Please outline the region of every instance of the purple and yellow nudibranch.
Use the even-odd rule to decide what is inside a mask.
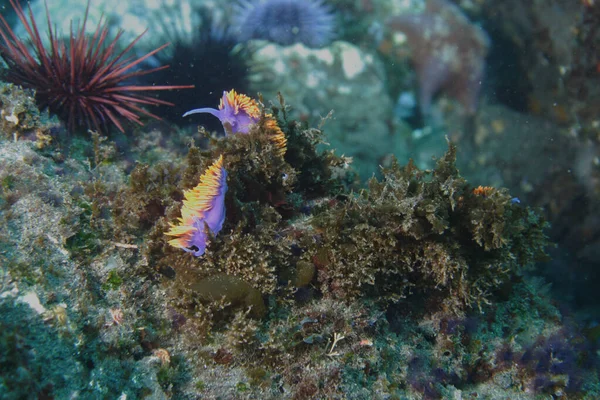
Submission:
[[[218,109],[210,108],[202,108],[190,110],[182,116],[185,117],[192,114],[203,113],[208,113],[218,118],[222,124],[226,134],[232,134],[239,133],[248,134],[251,127],[261,121],[261,110],[257,102],[248,96],[238,93],[233,89],[229,91],[224,91]],[[286,151],[287,141],[283,132],[279,127],[274,117],[270,114],[264,114],[264,130],[272,137],[272,141],[278,153],[283,157]]]
[[[221,230],[225,219],[225,210],[224,199],[227,188],[226,179],[227,173],[223,166],[223,156],[221,155],[206,171],[201,177],[198,185],[194,188],[184,192],[184,197],[181,216],[178,220],[179,224],[171,224],[171,229],[165,234],[176,237],[169,241],[170,245],[184,250],[196,256],[203,255],[208,244],[208,230],[214,237]]]
[[[182,116],[185,117],[192,114],[203,113],[208,113],[215,116],[221,121],[226,133],[248,133],[251,125],[257,123],[261,114],[257,102],[251,98],[243,94],[237,94],[233,88],[230,92],[224,91],[218,109],[210,108],[202,108],[190,110]]]

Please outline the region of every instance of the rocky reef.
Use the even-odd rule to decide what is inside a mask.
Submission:
[[[264,93],[242,103],[254,107],[241,132],[235,131],[240,103],[210,109],[220,122],[207,130],[194,122],[150,121],[139,127],[124,126],[123,132],[67,131],[63,122],[36,105],[34,92],[9,83],[0,85],[0,398],[285,399],[600,398],[597,316],[577,313],[560,301],[548,280],[570,285],[565,298],[589,304],[596,298],[598,167],[597,122],[590,108],[597,96],[589,83],[598,80],[587,44],[596,42],[596,3],[541,2],[332,0],[325,3],[335,30],[321,48],[261,41],[231,43],[227,32],[215,30],[236,8],[223,0],[206,1],[200,15],[191,2],[164,0],[145,7],[141,1],[117,5],[110,12],[109,33],[128,24],[124,38],[136,37],[150,21],[161,21],[133,51],[140,56],[174,37],[180,47],[148,62],[165,63],[180,56],[200,57],[189,49],[202,46],[204,56],[221,45],[219,69],[238,62],[241,86]],[[469,65],[478,80],[453,69],[436,87],[423,88],[426,65],[454,49],[444,68]],[[509,67],[527,71],[525,84],[509,82],[496,58],[510,42],[523,52]],[[172,245],[193,208],[198,218],[189,218],[196,232],[202,231],[203,250],[182,241]],[[86,11],[81,7],[68,10],[58,2],[48,6],[56,21],[64,22]],[[433,39],[410,32],[406,26],[425,22],[438,26]],[[114,3],[91,1],[89,27]],[[198,100],[172,93],[181,108],[218,106]],[[203,184],[220,185],[216,207]],[[223,89],[223,80],[215,73],[214,81],[198,90]],[[32,2],[34,16],[44,22],[43,2]],[[204,225],[212,206],[224,220]],[[194,65],[176,69],[177,77],[193,76]],[[208,37],[191,34],[200,25],[212,42],[199,46]]]
[[[433,170],[421,170],[409,161],[404,167],[395,161],[359,190],[349,159],[318,149],[324,133],[289,118],[287,105],[280,98],[248,133],[205,137],[201,146],[189,143],[186,155],[169,161],[138,153],[136,165],[113,153],[117,143],[93,133],[90,138],[57,136],[51,144],[41,148],[32,141],[6,133],[1,141],[1,180],[2,338],[0,345],[4,378],[0,387],[6,398],[20,398],[27,393],[58,398],[72,396],[182,397],[279,398],[445,397],[453,393],[515,393],[525,387],[533,393],[580,393],[598,383],[587,378],[595,361],[581,358],[590,344],[567,324],[525,271],[545,256],[545,222],[538,212],[519,203],[502,188],[470,186],[455,167],[456,147],[452,142]],[[168,226],[179,216],[183,191],[196,185],[208,166],[220,155],[227,173],[226,216],[222,231],[211,239],[204,255],[198,257],[168,245]],[[269,111],[288,141],[284,151],[273,143],[272,128],[263,121]],[[560,361],[551,355],[555,348],[561,351]]]

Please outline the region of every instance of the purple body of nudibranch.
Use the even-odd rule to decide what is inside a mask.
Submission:
[[[233,90],[227,92],[225,90],[218,109],[210,108],[202,108],[190,110],[182,116],[185,117],[192,114],[203,113],[208,113],[217,117],[221,121],[226,133],[248,133],[251,125],[257,123],[260,118],[260,111],[256,102],[247,96],[237,93]]]
[[[208,237],[206,228],[208,228],[214,237],[219,233],[223,226],[225,218],[225,205],[224,200],[225,194],[228,188],[226,182],[227,172],[222,168],[218,194],[212,199],[210,209],[205,213],[204,218],[194,217],[193,225],[196,229],[191,238],[185,251],[192,253],[195,256],[200,256],[204,254],[207,244]]]

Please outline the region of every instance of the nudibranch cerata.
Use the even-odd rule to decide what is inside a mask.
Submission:
[[[171,229],[165,234],[176,238],[170,240],[169,244],[175,247],[180,248],[197,256],[203,255],[208,244],[208,230],[214,237],[221,230],[225,219],[225,210],[224,199],[227,188],[226,179],[227,173],[223,166],[223,156],[221,155],[206,171],[201,177],[198,185],[194,188],[184,192],[184,198],[181,212],[182,216],[178,220],[178,224],[171,224]]]

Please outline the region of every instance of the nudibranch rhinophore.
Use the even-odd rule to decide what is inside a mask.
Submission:
[[[223,166],[223,156],[221,155],[206,171],[201,177],[198,185],[193,189],[184,191],[184,198],[181,212],[182,216],[178,220],[178,224],[171,224],[171,229],[165,234],[176,238],[169,240],[170,245],[184,250],[196,256],[203,255],[208,244],[209,235],[208,230],[214,237],[221,230],[225,219],[225,207],[224,200],[227,189],[226,177],[227,173]]]

